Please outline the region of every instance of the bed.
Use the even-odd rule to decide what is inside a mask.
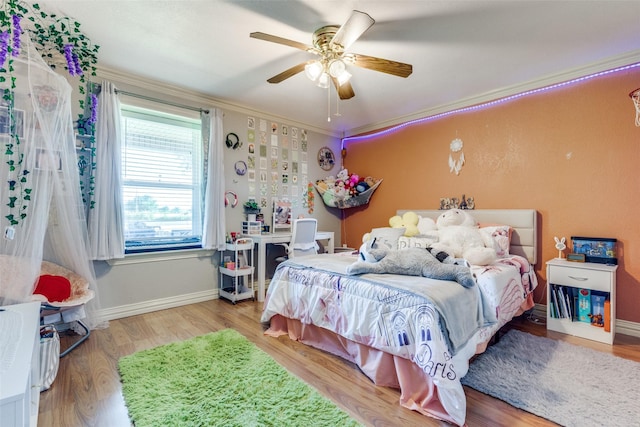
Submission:
[[[426,277],[389,274],[375,274],[349,275],[346,268],[357,260],[357,255],[346,253],[317,255],[289,260],[279,265],[269,285],[261,320],[269,325],[265,334],[276,337],[287,334],[290,338],[337,355],[356,364],[375,384],[400,389],[400,405],[426,415],[458,425],[465,425],[466,399],[460,380],[467,372],[470,358],[485,349],[492,336],[514,317],[533,307],[533,291],[537,284],[534,268],[536,261],[537,214],[535,210],[475,210],[469,211],[481,226],[508,228],[510,232],[509,250],[492,265],[470,267],[478,286],[466,288],[455,282],[431,279]],[[443,212],[436,210],[412,210],[420,216],[435,219]],[[404,214],[407,210],[399,210],[398,215]]]

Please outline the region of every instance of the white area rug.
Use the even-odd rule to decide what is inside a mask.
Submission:
[[[536,336],[516,330],[510,330],[493,346],[471,363],[468,374],[461,380],[463,384],[504,401],[514,406],[567,427],[600,426],[640,426],[640,363],[564,342]]]

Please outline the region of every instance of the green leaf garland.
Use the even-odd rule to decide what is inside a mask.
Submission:
[[[33,194],[33,189],[29,187],[29,171],[24,164],[24,154],[21,138],[17,131],[14,113],[14,93],[16,86],[16,78],[14,74],[13,57],[18,56],[21,46],[21,37],[26,34],[30,39],[47,64],[54,70],[64,68],[79,81],[79,94],[87,95],[86,87],[93,87],[89,77],[96,76],[98,45],[93,45],[91,41],[81,30],[81,24],[70,17],[47,13],[37,3],[29,4],[23,1],[5,0],[0,9],[0,80],[2,108],[6,108],[10,126],[9,130],[11,138],[5,145],[4,157],[10,173],[8,179],[0,184],[9,186],[8,205],[11,211],[5,217],[11,227],[17,225],[27,217],[28,206]],[[91,104],[88,109],[84,99],[79,100],[81,113],[76,123],[83,125],[84,145],[95,155],[95,110],[98,104],[94,94],[90,91]],[[93,193],[93,175],[90,181],[89,198]],[[84,200],[92,209],[95,202]],[[95,170],[95,163],[91,162],[92,170]]]

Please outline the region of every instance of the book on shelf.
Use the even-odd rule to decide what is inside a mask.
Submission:
[[[559,318],[560,316],[560,312],[558,302],[556,289],[556,285],[551,285],[551,293],[553,302],[554,314],[553,312],[555,318]]]
[[[580,288],[578,292],[578,321],[590,323],[591,321],[590,317],[591,311],[591,291],[588,289],[584,289]]]
[[[570,307],[571,317],[570,315],[572,321],[578,321],[578,310],[579,312],[578,295],[579,289],[572,287],[567,287],[567,303]]]
[[[600,292],[592,291],[591,296],[591,315],[590,319],[592,324],[596,326],[604,326],[605,312],[605,303],[607,296],[607,294]]]
[[[598,291],[594,291],[587,289],[550,284],[549,316],[553,318],[584,322],[597,326],[604,326],[605,330],[610,329],[610,308],[609,293]]]
[[[551,299],[550,304],[551,308],[550,312],[551,317],[556,318],[563,318],[575,320],[576,312],[576,307],[574,293],[574,288],[552,284],[551,287]]]
[[[591,315],[602,315],[604,318],[604,302],[606,299],[606,295],[593,291],[591,294]]]
[[[571,301],[570,292],[571,288],[565,286],[555,285],[555,291],[559,309],[558,313],[560,318],[572,319],[573,315],[573,309]]]
[[[566,303],[567,309],[567,318],[571,319],[572,320],[574,319],[573,300],[572,296],[570,295],[573,288],[569,287],[568,288],[564,288],[564,298]]]
[[[560,309],[560,317],[562,318],[566,318],[566,302],[563,296],[563,291],[561,286],[557,286],[556,289],[557,296],[558,302]]]

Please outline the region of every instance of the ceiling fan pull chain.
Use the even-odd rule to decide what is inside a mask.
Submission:
[[[331,122],[330,113],[330,95],[331,91],[329,86],[327,89],[328,99],[328,104],[327,102],[328,107],[328,112],[327,121],[330,122]]]

